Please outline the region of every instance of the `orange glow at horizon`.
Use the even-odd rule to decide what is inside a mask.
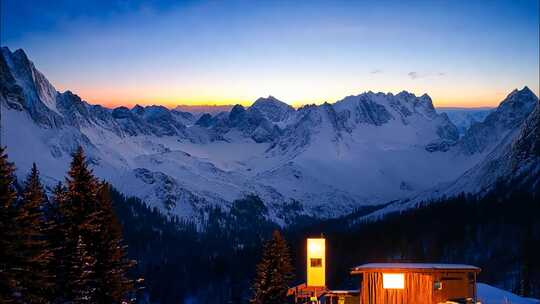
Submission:
[[[149,98],[109,98],[100,96],[96,96],[77,94],[84,100],[92,104],[99,104],[111,108],[122,106],[132,107],[138,104],[143,106],[156,105],[162,105],[166,107],[173,108],[180,105],[187,106],[226,106],[239,104],[245,106],[250,106],[257,98],[266,96],[255,97],[251,99],[229,98],[217,98],[213,99],[203,98],[181,98],[175,97],[167,98],[163,97]],[[493,107],[497,107],[502,100],[506,97],[506,94],[498,94],[492,97],[476,98],[472,101],[467,98],[441,98],[437,99],[431,96],[435,107],[457,107],[470,108]],[[287,103],[296,108],[309,104],[321,104],[325,102],[333,103],[345,97],[338,97],[328,100],[321,100],[301,101],[291,102],[277,96],[275,97]]]
[[[249,107],[258,97],[266,97],[267,94],[256,95],[256,93],[246,94],[233,94],[231,91],[219,96],[218,92],[211,94],[203,92],[198,96],[193,90],[185,93],[176,91],[164,92],[158,89],[153,88],[129,90],[123,90],[116,88],[80,88],[74,88],[73,92],[91,104],[99,104],[111,108],[121,106],[132,107],[138,104],[143,106],[152,105],[162,105],[169,108],[173,108],[179,105],[196,106],[223,106],[239,104]],[[507,92],[491,90],[482,90],[483,92],[462,91],[460,95],[451,90],[437,90],[433,93],[427,92],[433,100],[434,107],[462,107],[466,108],[495,107],[512,91]],[[333,103],[351,94],[361,94],[364,90],[350,90],[341,95],[333,94],[324,98],[293,98],[276,94],[275,97],[297,108],[307,104],[321,104],[325,102]],[[416,95],[421,96],[424,92],[415,90]],[[397,95],[399,90],[390,91]],[[61,92],[63,87],[59,86]],[[152,92],[163,92],[156,94]],[[381,90],[387,93],[388,90]],[[375,92],[380,90],[372,90]]]

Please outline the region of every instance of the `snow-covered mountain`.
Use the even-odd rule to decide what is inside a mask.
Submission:
[[[365,217],[367,219],[374,219],[389,213],[417,207],[417,206],[430,200],[445,197],[450,197],[463,193],[485,194],[494,188],[498,182],[510,183],[516,187],[533,190],[540,188],[540,104],[538,98],[526,86],[525,89],[513,91],[500,105],[497,109],[487,116],[484,122],[475,124],[469,129],[457,145],[458,149],[466,149],[463,153],[468,154],[472,153],[481,154],[482,149],[488,151],[478,163],[451,182],[440,184],[415,196],[395,202]]]
[[[492,109],[490,108],[447,108],[437,108],[438,112],[447,114],[452,123],[458,128],[460,135],[463,135],[470,126],[476,123],[483,122],[486,117]]]
[[[285,122],[290,118],[294,116],[295,112],[294,108],[287,104],[279,100],[272,96],[267,97],[269,98],[260,98],[255,101],[250,108],[252,110],[256,110],[260,113],[267,119],[272,122],[276,123]]]
[[[473,124],[465,133],[460,142],[461,148],[467,153],[472,154],[487,151],[493,148],[499,141],[505,137],[512,137],[512,133],[517,131],[519,127],[537,104],[538,98],[527,86],[520,90],[515,90],[509,94],[503,102],[492,112],[488,115],[482,123]]]
[[[535,107],[524,122],[520,126],[516,136],[511,136],[500,144],[500,146],[490,152],[484,160],[469,170],[449,187],[447,191],[458,192],[485,193],[494,187],[498,180],[502,178],[506,182],[510,182],[524,185],[524,186],[537,189],[540,185],[540,105],[537,100]]]
[[[300,204],[303,213],[321,217],[342,215],[366,204],[380,204],[412,197],[442,184],[450,183],[472,168],[481,165],[493,152],[516,136],[538,99],[527,88],[512,93],[483,123],[473,125],[460,139],[458,130],[445,114],[436,112],[429,95],[416,96],[410,93],[389,94],[368,92],[345,98],[333,104],[307,105],[297,110],[271,96],[258,99],[249,107],[237,105],[226,112],[200,115],[158,106],[119,107],[114,109],[89,104],[70,91],[59,93],[35,67],[22,50],[13,52],[3,47],[0,58],[0,105],[2,109],[2,138],[11,158],[18,166],[17,174],[22,177],[35,161],[49,186],[63,179],[73,150],[80,145],[84,147],[97,175],[109,181],[126,194],[137,196],[167,213],[201,220],[210,206],[217,205],[227,209],[233,200],[251,193],[259,195],[268,206],[271,218],[280,224],[284,208],[294,200]]]

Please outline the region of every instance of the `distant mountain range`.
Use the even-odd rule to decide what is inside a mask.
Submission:
[[[124,193],[139,197],[166,213],[200,221],[212,206],[228,208],[233,200],[254,192],[261,197],[270,211],[269,218],[283,224],[293,203],[295,213],[323,217],[332,217],[344,214],[364,205],[378,205],[393,202],[386,210],[412,207],[416,198],[429,198],[463,191],[480,192],[490,187],[497,178],[521,176],[538,185],[538,98],[526,87],[512,92],[492,111],[468,113],[446,110],[437,112],[429,95],[416,96],[405,91],[395,95],[369,92],[347,97],[333,104],[309,105],[296,109],[272,96],[257,99],[249,108],[237,104],[229,110],[203,114],[187,112],[185,108],[171,110],[161,106],[144,106],[110,108],[89,104],[70,91],[58,92],[37,69],[22,50],[12,51],[2,47],[0,59],[0,105],[2,109],[2,139],[11,159],[16,162],[19,177],[25,175],[32,163],[36,161],[49,187],[63,178],[70,160],[70,154],[79,144],[84,147],[97,175],[109,181]]]
[[[462,136],[470,126],[475,123],[483,122],[484,120],[493,108],[474,108],[442,107],[437,109],[438,112],[447,114],[449,118],[456,126]]]
[[[184,112],[189,112],[195,114],[202,114],[206,113],[214,115],[215,114],[222,112],[229,112],[232,108],[235,105],[179,105],[175,107],[175,111],[176,110]]]
[[[446,113],[451,121],[458,129],[461,135],[474,123],[478,122],[482,122],[493,108],[488,107],[476,108],[454,107],[436,107],[436,110],[440,113]],[[215,115],[221,112],[229,112],[235,105],[178,105],[173,109],[180,111],[192,113],[196,116],[198,115],[207,114]]]

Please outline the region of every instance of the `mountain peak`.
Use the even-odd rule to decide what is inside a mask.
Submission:
[[[140,115],[144,114],[145,109],[141,105],[137,104],[130,110],[134,113],[138,115]]]
[[[252,107],[262,103],[274,103],[286,105],[288,106],[289,105],[284,102],[271,95],[269,95],[269,96],[265,98],[263,97],[258,98],[252,105]]]
[[[18,49],[14,52],[13,51],[13,55],[21,58],[26,58],[24,59],[29,60],[27,55],[24,51],[24,50],[20,48]]]
[[[24,50],[19,48],[13,52],[8,48],[10,47],[3,46],[5,47],[1,47],[1,52],[6,55],[14,58],[17,60],[22,60],[30,62],[30,61],[27,55],[24,51]]]
[[[235,104],[231,110],[231,112],[241,112],[245,111],[245,110],[244,106],[240,105],[241,104],[236,104],[236,106]]]
[[[424,93],[422,96],[418,97],[418,102],[420,103],[429,111],[435,112],[435,107],[434,109],[433,103],[431,98],[428,94]]]
[[[395,97],[408,99],[417,98],[415,94],[413,93],[411,93],[405,90],[404,90],[400,92]]]
[[[431,100],[431,97],[426,93],[424,93],[424,94],[419,97],[419,98],[423,99],[427,99]]]
[[[229,118],[231,121],[235,121],[240,120],[243,115],[244,115],[246,111],[244,107],[242,105],[238,104],[236,104],[231,110],[229,113]]]
[[[11,50],[7,47],[3,46],[5,47],[0,47],[0,50],[2,54],[12,54]]]
[[[250,108],[250,110],[254,110],[259,112],[266,117],[269,121],[277,122],[285,120],[289,115],[295,111],[293,107],[292,107],[286,103],[279,100],[271,95],[266,98],[259,98],[254,102]]]
[[[512,100],[524,98],[538,99],[536,95],[530,90],[528,86],[524,86],[523,89],[519,90],[520,89],[515,89],[509,94],[508,95],[502,103],[506,102],[508,100]]]
[[[521,90],[515,89],[500,103],[498,107],[487,116],[483,122],[475,125],[469,129],[461,140],[463,146],[468,153],[482,152],[488,147],[494,146],[508,131],[515,131],[525,120],[538,104],[538,98],[527,86]]]

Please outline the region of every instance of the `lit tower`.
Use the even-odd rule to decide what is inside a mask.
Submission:
[[[308,238],[307,241],[307,287],[325,287],[325,238]]]

